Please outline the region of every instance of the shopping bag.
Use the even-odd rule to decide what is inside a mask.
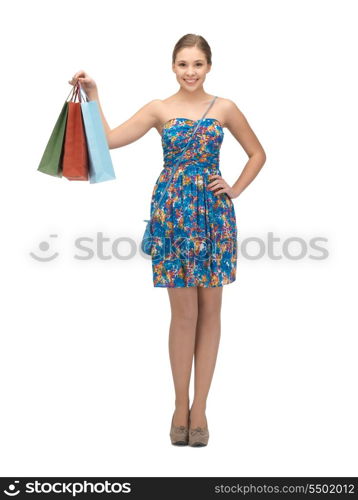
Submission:
[[[64,138],[67,120],[68,110],[68,97],[74,92],[74,88],[72,88],[63,106],[50,137],[37,170],[43,173],[58,177],[62,177],[62,162]]]
[[[83,118],[89,158],[89,169],[90,183],[97,183],[110,180],[115,180],[116,178],[110,154],[107,140],[100,113],[99,107],[97,101],[88,101],[88,97],[80,86],[80,90],[84,95],[84,102],[81,102],[81,109]]]
[[[88,156],[86,140],[82,115],[81,108],[81,104],[82,98],[79,87],[79,84],[77,84],[70,102],[68,102],[68,113],[67,120],[64,143],[64,148],[62,164],[62,174],[69,180],[88,180],[88,174],[89,170],[88,163]],[[77,97],[80,102],[75,102]]]

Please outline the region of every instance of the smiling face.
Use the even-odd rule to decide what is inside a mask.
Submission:
[[[210,71],[211,67],[207,62],[205,55],[201,50],[194,46],[181,49],[177,54],[175,62],[171,67],[176,75],[177,80],[180,85],[187,90],[192,89],[197,89],[202,86],[206,78],[206,74]]]

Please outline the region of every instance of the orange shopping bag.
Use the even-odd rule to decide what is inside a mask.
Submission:
[[[89,165],[87,145],[81,109],[82,96],[81,96],[80,90],[78,82],[77,84],[70,101],[68,103],[68,114],[65,134],[63,160],[62,163],[62,174],[69,180],[89,180]],[[79,98],[79,102],[75,102],[77,97]]]

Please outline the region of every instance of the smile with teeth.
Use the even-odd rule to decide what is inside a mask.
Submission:
[[[199,79],[183,79],[188,83],[193,83],[197,81]]]

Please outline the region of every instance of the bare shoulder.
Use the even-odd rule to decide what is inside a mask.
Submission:
[[[148,102],[142,107],[146,109],[146,110],[152,117],[156,117],[160,108],[161,104],[162,104],[162,100],[158,99],[154,99]]]
[[[153,118],[155,124],[154,126],[157,130],[160,135],[161,133],[161,129],[163,124],[166,120],[166,116],[170,110],[170,106],[172,99],[170,97],[163,99],[154,99],[148,103],[150,107]]]
[[[260,154],[265,158],[266,158],[264,149],[256,135],[252,129],[246,117],[233,100],[229,99],[223,99],[222,108],[225,115],[225,125],[241,145],[249,157],[255,154]]]
[[[237,105],[234,101],[228,98],[221,97],[218,100],[218,111],[222,117],[222,123],[224,127],[230,128],[233,124],[233,120],[236,121],[244,118],[243,114]]]
[[[155,129],[159,127],[161,123],[161,117],[163,113],[164,101],[161,99],[153,99],[147,103],[148,111],[151,115],[153,119]]]
[[[148,102],[148,106],[152,106],[151,107],[155,108],[161,105],[164,102],[160,99],[154,99]]]
[[[150,124],[150,127],[154,127],[161,135],[161,129],[164,122],[165,124],[168,115],[175,116],[170,113],[173,113],[173,100],[175,105],[175,100],[172,95],[167,98],[163,99],[153,99],[145,104],[139,111],[142,118]]]

